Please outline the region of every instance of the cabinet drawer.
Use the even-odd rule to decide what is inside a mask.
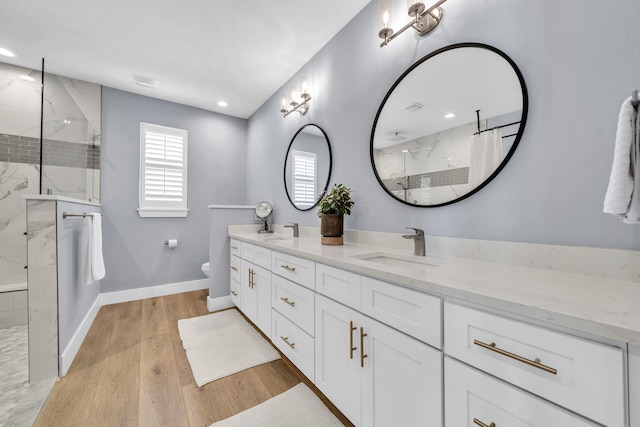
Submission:
[[[240,269],[241,265],[240,258],[234,255],[230,255],[230,275],[231,279],[236,281],[239,282],[241,281],[240,276]]]
[[[564,407],[610,427],[624,426],[624,375],[622,350],[523,323],[513,320],[464,307],[445,303],[445,345],[447,354]]]
[[[573,427],[584,427],[598,425],[581,417],[516,388],[447,357],[445,361],[445,413],[446,427],[476,426],[490,426],[529,427],[533,426],[546,427],[552,426]]]
[[[274,274],[272,277],[272,307],[290,320],[296,325],[312,336],[314,335],[314,321],[315,293],[311,290]]]
[[[242,242],[240,246],[241,252],[240,257],[255,264],[266,269],[270,269],[271,265],[271,250],[263,248],[259,246],[254,245]]]
[[[230,284],[230,296],[231,300],[238,308],[242,309],[241,304],[241,289],[240,284],[237,280],[231,279]]]
[[[271,340],[286,357],[309,379],[314,382],[314,338],[305,332],[275,310],[272,310],[272,333]]]
[[[355,309],[360,310],[361,304],[361,276],[339,269],[320,264],[316,264],[316,291],[339,302]]]
[[[230,254],[233,255],[240,256],[241,254],[241,249],[240,251],[241,245],[241,243],[240,242],[236,240],[230,239]]]
[[[363,276],[361,284],[362,300],[362,312],[379,321],[386,324],[437,348],[441,348],[442,337],[441,306],[440,298]]]
[[[277,252],[273,252],[271,268],[272,272],[299,284],[311,289],[315,289],[315,263],[312,261],[290,255]]]

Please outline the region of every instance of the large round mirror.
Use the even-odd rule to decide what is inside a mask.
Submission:
[[[373,169],[380,184],[392,197],[406,204],[423,207],[443,206],[463,199],[477,192],[496,176],[513,154],[523,133],[527,116],[528,98],[524,80],[516,65],[506,54],[491,46],[474,43],[465,43],[446,47],[433,52],[416,62],[394,83],[382,102],[373,125],[370,152]]]
[[[306,124],[298,130],[292,139],[285,158],[284,181],[286,192],[289,200],[296,209],[303,211],[309,210],[316,206],[326,190],[329,183],[332,165],[331,148],[329,140],[323,129],[314,124]]]

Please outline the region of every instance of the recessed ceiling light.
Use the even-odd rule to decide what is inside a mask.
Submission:
[[[457,115],[454,113],[449,113],[444,116],[444,117],[448,119],[455,117]]]
[[[136,84],[137,84],[144,87],[154,88],[155,86],[155,81],[156,80],[151,77],[139,75],[133,75],[133,78]]]
[[[222,101],[218,101],[217,105],[221,107],[227,107],[228,105],[225,101],[221,100]]]
[[[6,56],[9,57],[14,57],[15,55],[14,53],[9,50],[5,48],[0,48],[0,55]]]
[[[35,82],[35,79],[33,77],[26,75],[19,75],[19,79],[20,78],[25,81],[31,82]]]

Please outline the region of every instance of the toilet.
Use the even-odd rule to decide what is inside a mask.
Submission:
[[[203,273],[206,277],[210,277],[210,263],[208,262],[202,264],[201,269]]]

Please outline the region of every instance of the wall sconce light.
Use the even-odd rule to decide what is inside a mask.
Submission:
[[[427,9],[422,1],[411,0],[407,0],[408,6],[408,15],[414,19],[394,34],[394,30],[389,25],[392,14],[392,4],[391,0],[383,0],[380,5],[380,13],[382,28],[378,34],[380,38],[384,40],[380,45],[381,48],[386,45],[392,40],[409,28],[413,28],[419,36],[425,35],[434,29],[440,22],[445,11],[440,7],[446,0],[439,0]]]
[[[308,87],[307,82],[304,77],[301,81],[301,92],[299,96],[302,102],[298,102],[297,91],[295,85],[292,89],[291,94],[291,99],[289,103],[285,95],[282,96],[282,107],[280,111],[283,115],[283,117],[286,117],[293,112],[296,111],[302,115],[306,114],[309,108],[309,101],[311,100],[311,96],[308,92]],[[286,108],[288,104],[292,108],[290,109]]]

